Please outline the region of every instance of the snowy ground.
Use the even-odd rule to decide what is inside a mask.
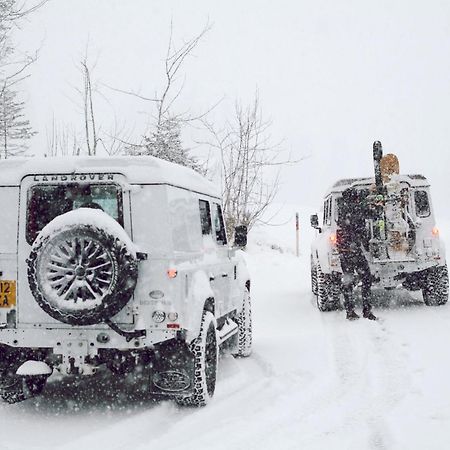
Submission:
[[[381,318],[377,323],[362,320],[347,323],[343,312],[321,313],[316,309],[309,282],[309,243],[312,233],[307,225],[310,211],[302,210],[302,255],[298,259],[293,254],[292,221],[284,226],[255,230],[248,256],[253,275],[254,353],[249,359],[221,358],[220,374],[214,401],[204,409],[178,409],[173,402],[152,399],[142,395],[135,386],[104,374],[94,379],[83,379],[69,383],[54,378],[41,397],[16,405],[0,405],[0,420],[3,424],[0,449],[88,449],[92,448],[121,449],[246,449],[444,449],[450,446],[450,383],[447,371],[450,367],[450,306],[431,308],[424,306],[419,295],[377,293],[375,313]]]

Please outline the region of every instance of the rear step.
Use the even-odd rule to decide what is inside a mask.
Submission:
[[[224,324],[218,331],[219,345],[223,343],[232,336],[236,334],[238,331],[238,325],[233,319],[227,318]]]

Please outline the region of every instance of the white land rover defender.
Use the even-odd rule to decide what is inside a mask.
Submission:
[[[103,364],[116,374],[130,373],[139,365],[146,375],[150,392],[171,395],[179,404],[200,406],[207,403],[214,393],[219,349],[221,344],[236,355],[249,356],[251,348],[250,279],[243,259],[237,248],[228,245],[221,208],[221,200],[214,186],[198,174],[186,168],[151,157],[17,159],[0,162],[0,200],[3,210],[0,228],[0,395],[6,401],[15,402],[40,393],[53,369],[65,374],[91,375]],[[246,246],[246,227],[238,227],[235,246]]]
[[[426,305],[441,305],[446,303],[448,299],[449,281],[444,244],[440,238],[435,222],[430,195],[430,185],[423,175],[399,175],[398,159],[393,155],[383,157],[381,143],[376,140],[374,147],[375,178],[344,179],[337,181],[325,195],[323,207],[323,221],[320,227],[317,215],[311,216],[311,225],[319,231],[311,248],[311,279],[312,291],[317,297],[317,306],[322,311],[334,310],[340,306],[342,274],[338,249],[339,234],[338,229],[339,211],[342,193],[349,188],[358,190],[359,198],[365,198],[374,205],[374,210],[379,211],[375,216],[371,214],[365,218],[368,246],[364,251],[369,264],[375,287],[393,289],[400,286],[410,290],[421,290]]]

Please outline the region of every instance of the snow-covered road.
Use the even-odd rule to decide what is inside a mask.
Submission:
[[[315,306],[309,283],[309,254],[306,248],[302,258],[253,243],[248,256],[253,278],[254,352],[250,358],[236,360],[228,356],[222,357],[216,394],[211,404],[203,409],[179,409],[173,402],[152,399],[140,393],[138,387],[104,374],[94,379],[83,379],[69,384],[57,379],[50,383],[41,397],[16,405],[0,405],[0,420],[3,425],[0,449],[30,449],[34,448],[85,449],[95,448],[120,449],[246,449],[444,449],[450,447],[450,305],[432,309],[423,305],[420,295],[377,293],[375,313],[381,318],[377,323],[361,319],[355,322],[346,322],[343,312],[320,313]]]

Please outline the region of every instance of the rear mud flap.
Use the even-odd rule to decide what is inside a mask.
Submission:
[[[173,340],[164,343],[155,348],[151,374],[150,389],[153,394],[158,394],[174,396],[181,394],[189,394],[193,391],[194,365],[194,356],[185,342]]]

